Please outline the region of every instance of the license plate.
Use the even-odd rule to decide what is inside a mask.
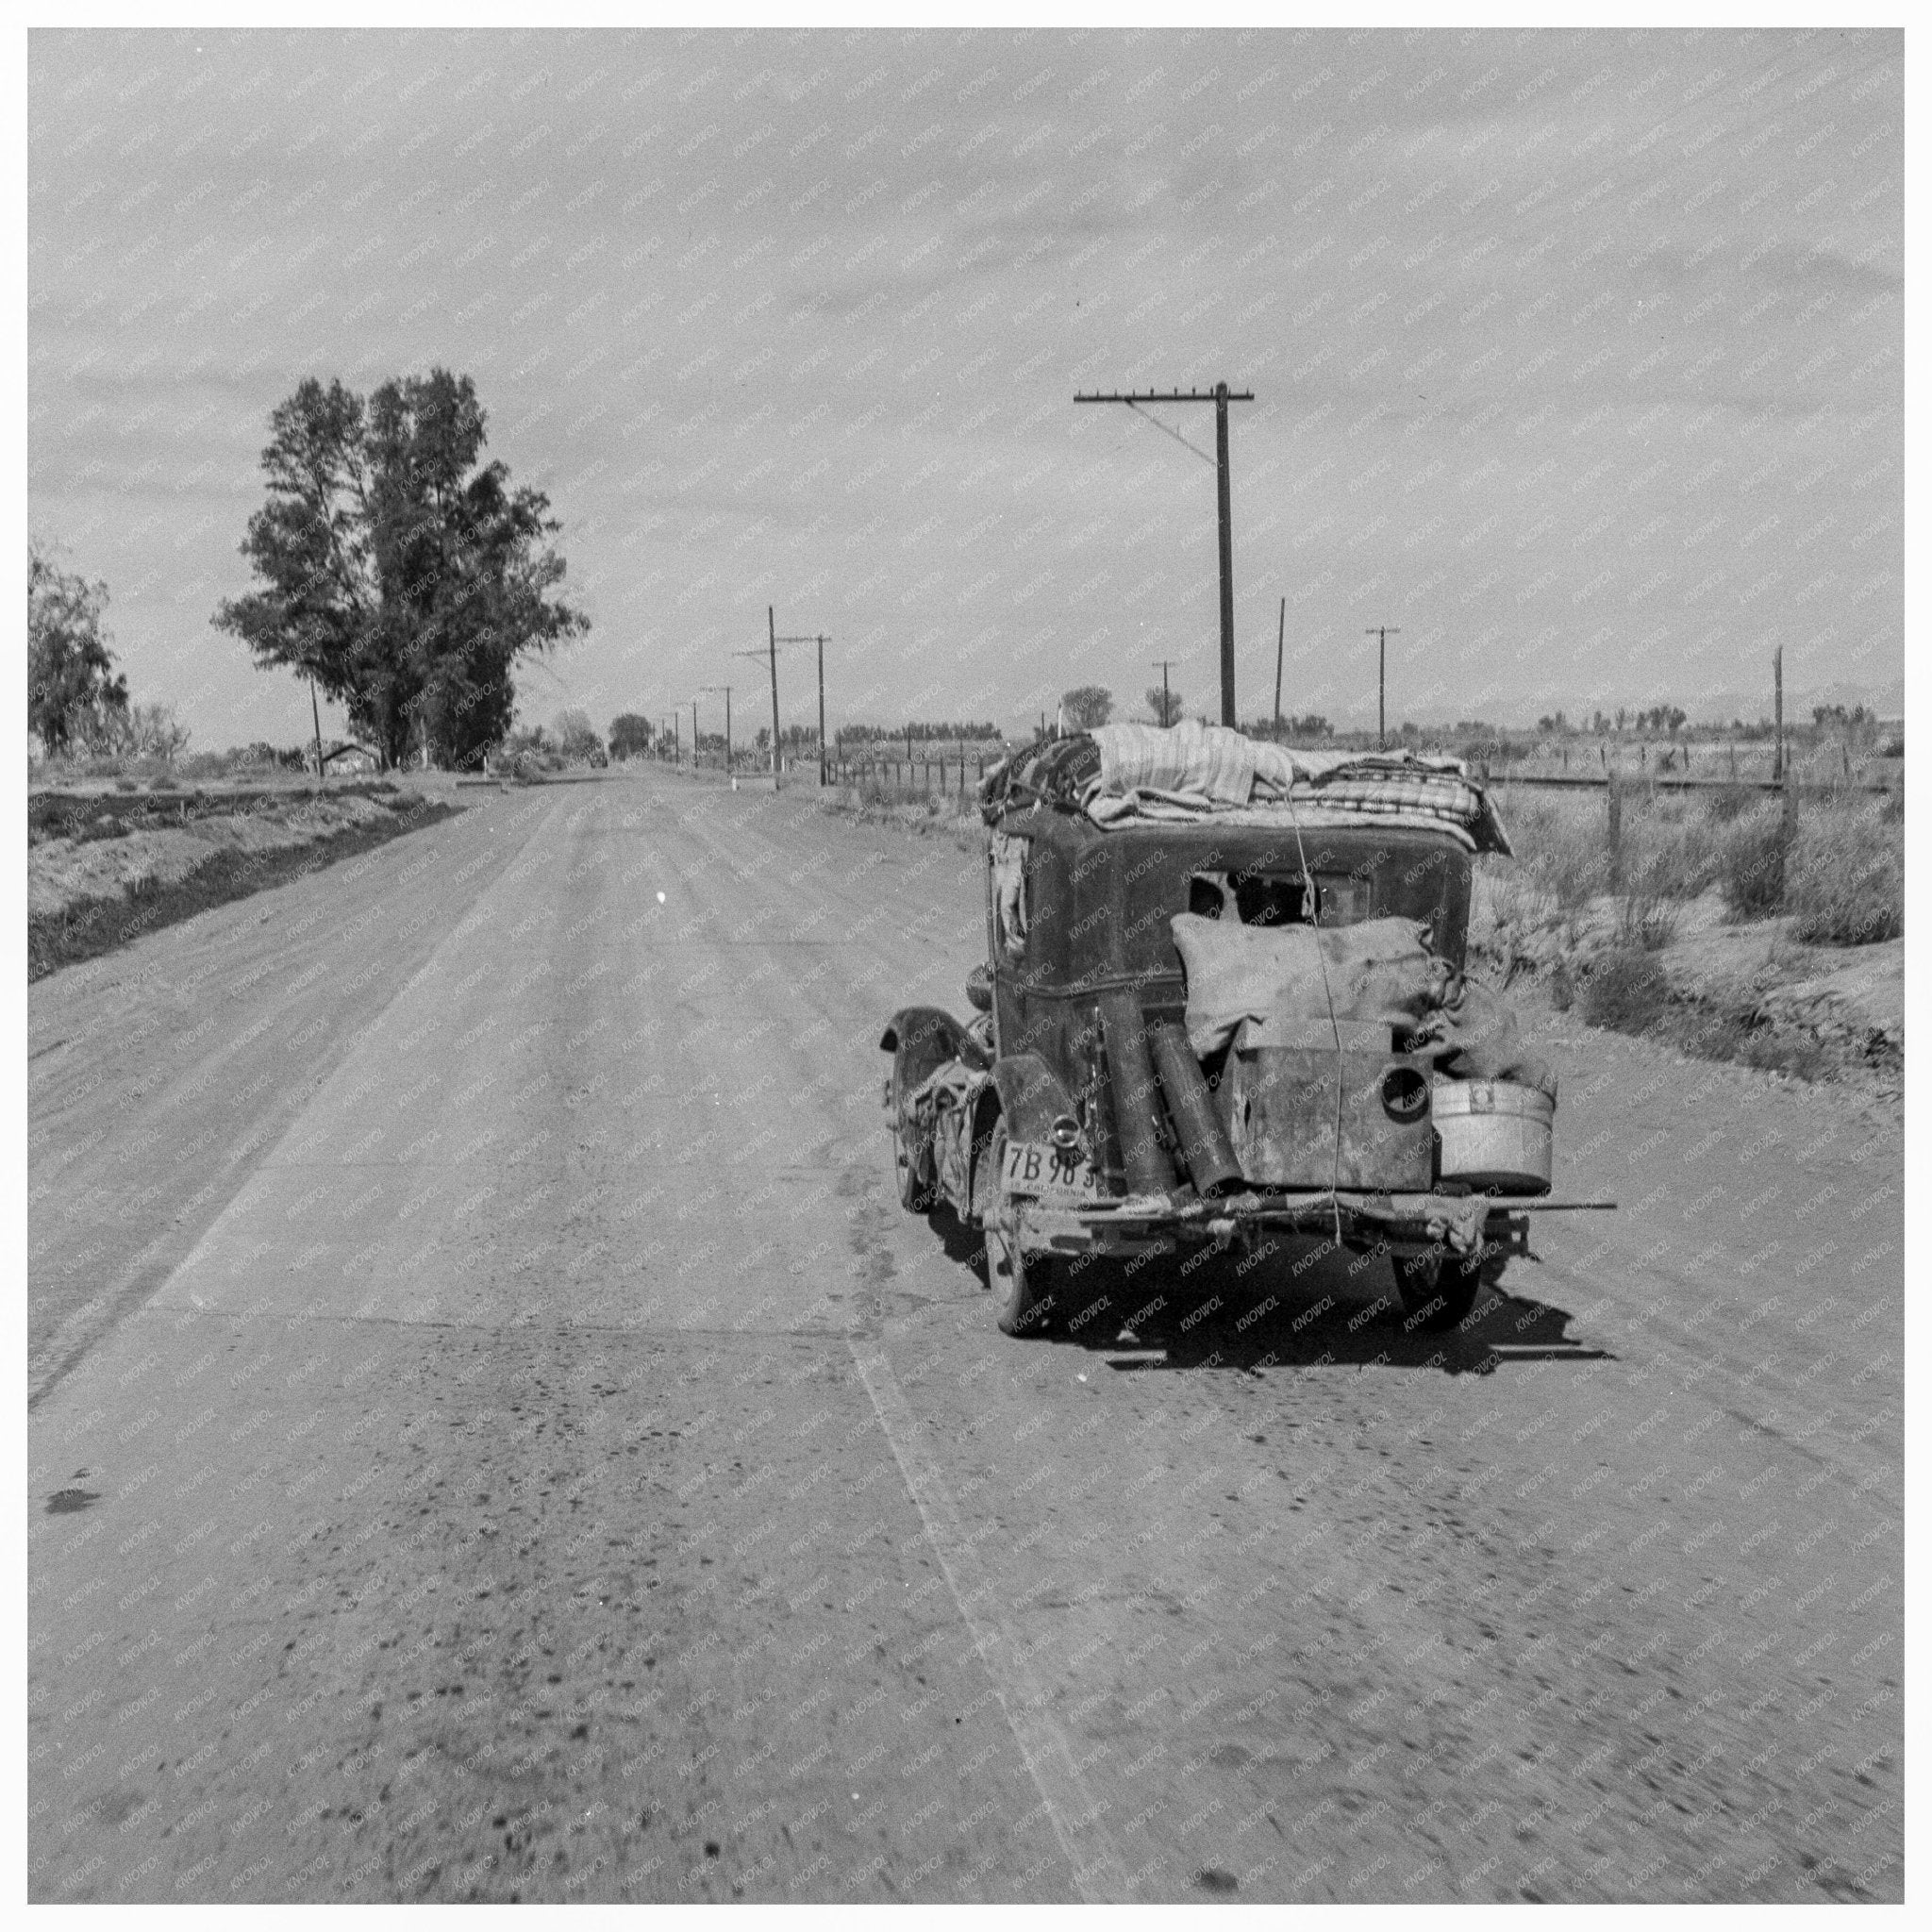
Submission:
[[[1006,1149],[1002,1179],[1006,1191],[1034,1196],[1090,1200],[1098,1196],[1099,1189],[1094,1170],[1074,1150],[1063,1151],[1048,1143],[1009,1142]]]

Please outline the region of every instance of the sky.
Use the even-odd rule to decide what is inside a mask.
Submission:
[[[1075,406],[1076,390],[1231,387],[1256,395],[1230,408],[1238,709],[1270,712],[1280,641],[1284,712],[1374,724],[1377,625],[1388,639],[1390,724],[1680,705],[1695,719],[1769,715],[1773,651],[1784,648],[1788,693],[1903,708],[1902,40],[1896,31],[1494,31],[351,33],[35,32],[28,44],[28,509],[32,531],[109,589],[112,643],[137,700],[172,702],[198,749],[308,736],[308,692],[208,623],[250,580],[240,552],[272,408],[308,375],[360,390],[440,364],[475,378],[494,456],[548,494],[589,637],[519,671],[521,716],[719,708],[727,683],[741,732],[770,717],[766,607],[782,635],[824,634],[828,722],[984,719],[1020,730],[1073,685],[1101,683],[1132,716],[1165,658],[1190,709],[1219,715],[1213,408]],[[779,653],[782,722],[815,718],[813,646]]]

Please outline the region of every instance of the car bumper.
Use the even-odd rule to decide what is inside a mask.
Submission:
[[[1018,1228],[1024,1247],[1037,1251],[1139,1255],[1182,1244],[1243,1241],[1264,1233],[1305,1233],[1337,1237],[1344,1245],[1386,1245],[1391,1252],[1424,1251],[1444,1244],[1446,1230],[1457,1228],[1477,1237],[1484,1247],[1524,1251],[1531,1213],[1609,1210],[1614,1203],[1553,1201],[1543,1198],[1320,1191],[1316,1192],[1250,1192],[1207,1201],[1151,1195],[1087,1203],[1023,1202]]]

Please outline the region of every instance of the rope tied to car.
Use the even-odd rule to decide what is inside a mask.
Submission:
[[[1285,795],[1302,870],[1304,901],[1309,923],[1317,927],[1315,949],[1335,1049],[1335,1092],[1330,1205],[1333,1212],[1336,1251],[1340,1253],[1343,1242],[1339,1201],[1343,1105],[1343,1053],[1324,950],[1321,944],[1315,885],[1307,860],[1291,789]]]

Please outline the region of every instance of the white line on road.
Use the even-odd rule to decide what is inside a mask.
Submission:
[[[966,1536],[937,1468],[920,1450],[920,1427],[883,1353],[862,1354],[856,1337],[846,1337],[853,1357],[943,1572],[952,1597],[993,1681],[1004,1712],[1086,1903],[1129,1903],[1133,1893],[1125,1864],[1099,1821],[1101,1814],[1024,1651],[1004,1625],[972,1608],[995,1601],[971,1539]]]

